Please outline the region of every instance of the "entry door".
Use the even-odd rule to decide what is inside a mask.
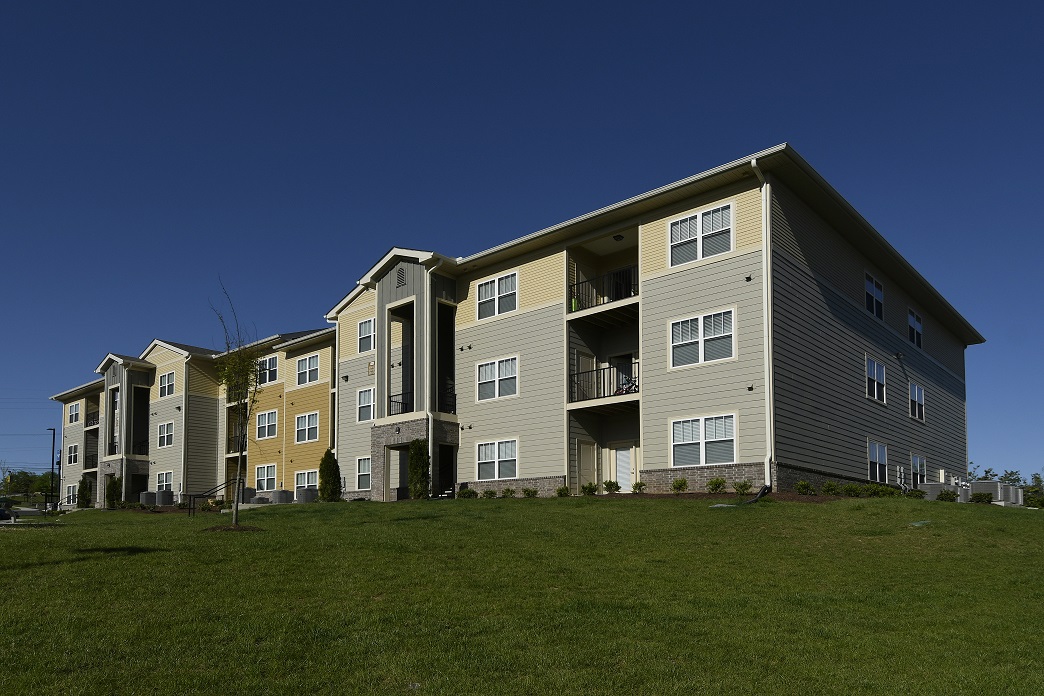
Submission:
[[[614,449],[614,455],[617,481],[621,487],[621,491],[627,492],[631,490],[632,480],[631,463],[632,459],[630,446]]]
[[[577,448],[579,478],[576,491],[573,492],[579,495],[579,487],[591,482],[598,483],[597,458],[597,449],[595,443],[591,442],[578,441]]]

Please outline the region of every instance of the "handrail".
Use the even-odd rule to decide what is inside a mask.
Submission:
[[[402,392],[404,393],[389,396],[389,415],[393,416],[405,413],[412,412],[413,408],[412,403],[412,392]]]
[[[92,412],[88,412],[85,417],[85,427],[92,427],[100,424],[100,411],[94,411]]]
[[[635,393],[639,392],[638,376],[639,372],[639,361],[635,360],[630,365],[630,373],[621,370],[615,365],[570,374],[570,391],[569,398],[570,402],[577,402],[581,401]]]
[[[188,497],[188,516],[191,517],[195,515],[195,500],[199,498],[206,498],[215,494],[225,489],[231,484],[236,483],[243,479],[233,478],[202,493],[194,494],[190,494]],[[236,486],[238,494],[239,486]]]
[[[639,291],[638,274],[638,265],[632,265],[611,272],[604,275],[570,285],[570,304],[567,310],[574,312],[632,297],[637,296]]]

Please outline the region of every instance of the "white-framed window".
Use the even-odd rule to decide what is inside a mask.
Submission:
[[[68,410],[68,421],[70,424],[78,422],[80,417],[80,404],[77,402],[69,405]]]
[[[517,308],[517,272],[512,272],[493,279],[479,283],[477,287],[478,311],[478,320],[512,311]]]
[[[883,285],[868,272],[865,275],[865,306],[866,310],[878,319],[883,319]]]
[[[919,348],[922,348],[923,324],[922,317],[912,309],[908,309],[908,335],[909,341]]]
[[[913,382],[910,382],[909,401],[910,399],[910,417],[923,422],[925,419],[925,413],[924,409],[925,395],[923,387]]]
[[[866,356],[866,396],[882,403],[886,403],[885,380],[885,368],[884,364],[869,356]]]
[[[296,416],[296,429],[295,442],[300,443],[316,441],[319,437],[319,412],[310,413]]]
[[[68,446],[67,459],[67,464],[73,465],[78,463],[78,444]]]
[[[276,468],[274,464],[256,466],[255,488],[258,492],[275,490],[275,472]]]
[[[731,203],[670,222],[670,265],[675,266],[728,252],[734,248],[732,216],[732,205]]]
[[[174,423],[171,422],[158,425],[158,447],[162,448],[172,446],[173,442]]]
[[[517,440],[508,440],[484,443],[478,443],[477,448],[477,461],[478,477],[481,480],[517,478]]]
[[[276,437],[277,433],[277,422],[278,412],[275,410],[257,413],[256,420],[256,439],[258,440]]]
[[[671,441],[672,445],[671,466],[676,467],[735,463],[735,416],[731,414],[676,420],[671,423]]]
[[[672,322],[671,327],[671,367],[677,367],[732,358],[734,353],[733,310],[727,310]]]
[[[911,453],[911,461],[912,483],[915,486],[925,483],[927,479],[927,472],[926,457],[915,453]]]
[[[156,490],[159,491],[172,490],[172,471],[168,471],[166,472],[161,472],[157,473]]]
[[[374,406],[375,388],[369,388],[367,389],[359,390],[357,394],[357,422],[370,421],[374,419]]]
[[[278,379],[278,361],[277,356],[270,356],[265,358],[261,358],[258,362],[258,367],[257,384],[262,385],[274,382]]]
[[[478,400],[487,400],[517,395],[517,356],[478,364],[477,368],[478,376]]]
[[[368,456],[361,458],[357,458],[357,490],[369,490],[371,486],[371,460]]]
[[[77,500],[77,490],[78,486],[74,484],[72,485],[66,485],[66,493],[65,502],[67,505],[71,505],[76,504]]]
[[[868,476],[869,480],[884,483],[888,483],[887,468],[887,445],[872,441],[868,441],[868,457],[869,467]]]
[[[319,356],[317,354],[301,358],[297,360],[297,384],[302,385],[318,381],[319,377]]]
[[[174,394],[175,380],[175,373],[172,371],[159,376],[159,397],[161,398],[172,395]]]
[[[375,318],[370,318],[358,323],[358,352],[361,354],[369,351],[375,348]]]
[[[295,490],[299,488],[318,488],[318,470],[311,470],[307,471],[295,472]]]

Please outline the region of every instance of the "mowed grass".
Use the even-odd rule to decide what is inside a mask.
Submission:
[[[1043,512],[894,499],[845,500],[824,504],[766,502],[737,508],[711,509],[707,500],[684,497],[638,498],[525,499],[295,505],[246,511],[241,522],[264,529],[254,533],[205,532],[229,516],[87,511],[64,516],[56,526],[0,529],[2,683],[5,693],[187,693],[690,694],[695,693],[1040,694],[1044,651]]]

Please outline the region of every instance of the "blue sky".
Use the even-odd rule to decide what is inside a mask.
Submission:
[[[1042,471],[1038,442],[1044,330],[1031,285],[1044,258],[1040,216],[1044,51],[1041,7],[944,3],[799,3],[486,3],[57,2],[24,0],[0,4],[0,360],[0,458],[17,468],[43,469],[60,410],[47,396],[94,379],[93,369],[109,351],[138,355],[154,337],[202,345],[220,345],[220,328],[209,306],[221,299],[219,276],[258,335],[324,326],[324,314],[391,245],[430,249],[454,256],[472,253],[784,141],[792,143],[989,341],[967,350],[969,455],[981,467]]]

